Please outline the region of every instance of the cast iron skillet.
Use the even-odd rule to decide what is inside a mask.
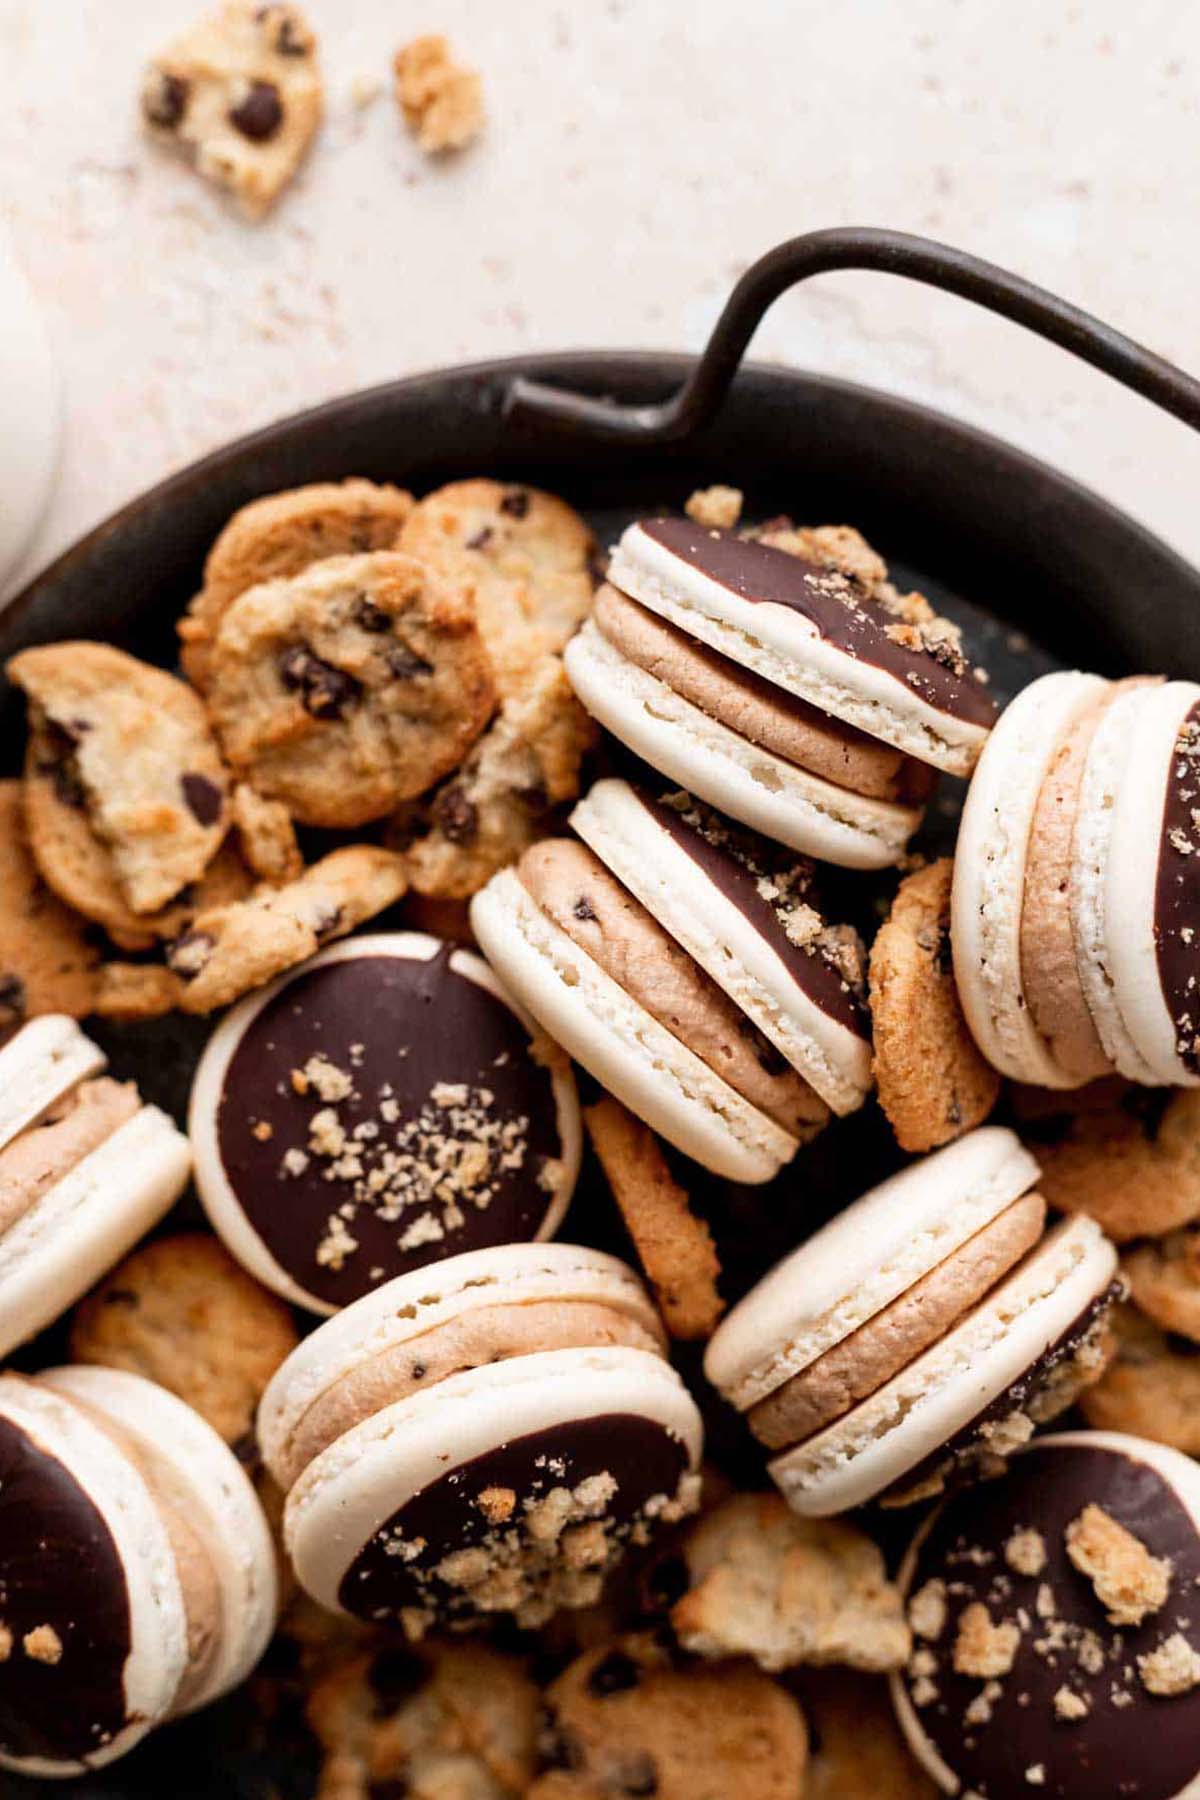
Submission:
[[[0,662],[28,644],[77,636],[109,639],[148,659],[175,664],[174,622],[199,584],[205,550],[233,510],[262,493],[351,474],[396,481],[420,493],[449,479],[479,473],[551,487],[584,511],[607,544],[631,516],[680,504],[695,485],[726,480],[745,489],[753,515],[855,523],[885,553],[901,583],[917,585],[960,622],[1001,699],[1055,663],[1081,664],[1113,675],[1138,668],[1200,678],[1200,573],[1128,517],[1056,471],[984,433],[922,407],[851,383],[740,360],[766,307],[787,287],[818,272],[850,268],[895,273],[958,294],[1035,330],[1200,429],[1200,383],[1075,308],[998,268],[931,241],[873,229],[841,229],[795,238],[754,265],[738,284],[701,358],[624,352],[558,354],[467,366],[384,385],[285,420],[203,459],[126,507],[45,570],[0,617]],[[170,1796],[254,1800],[312,1793],[311,1763],[288,1711],[284,1709],[269,1723],[247,1693],[152,1738],[128,1759],[69,1790],[90,1800]],[[831,1130],[767,1191],[696,1182],[725,1256],[728,1285],[735,1296],[781,1252],[898,1160],[885,1126],[872,1109]],[[114,1065],[181,1117],[204,1022],[177,1019],[103,1035]],[[604,1196],[585,1179],[568,1227],[570,1235],[620,1248]],[[8,774],[18,769],[24,732],[20,697],[0,683],[0,741]],[[725,1459],[740,1463],[745,1448],[722,1412],[710,1440]],[[859,879],[836,902],[867,916],[878,891]],[[0,1796],[63,1793],[69,1788],[0,1777]],[[953,829],[954,792],[933,807],[929,843]],[[33,1368],[63,1353],[53,1333],[20,1359]]]

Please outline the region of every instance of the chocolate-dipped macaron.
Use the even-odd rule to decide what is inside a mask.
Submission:
[[[658,1523],[677,1520],[696,1505],[702,1428],[696,1406],[665,1358],[665,1337],[652,1303],[637,1277],[619,1261],[589,1249],[556,1244],[506,1246],[467,1254],[397,1280],[349,1307],[310,1336],[277,1371],[260,1408],[259,1435],[266,1464],[287,1495],[284,1536],[299,1582],[320,1604],[368,1619],[398,1623],[417,1638],[437,1622],[459,1627],[498,1612],[536,1626],[561,1607],[589,1605],[628,1544],[646,1542]]]
[[[67,1368],[36,1377],[0,1376],[0,1765],[27,1775],[68,1776],[112,1762],[163,1721],[207,1704],[243,1681],[259,1659],[274,1627],[277,1598],[276,1562],[270,1533],[253,1489],[233,1454],[212,1429],[181,1401],[139,1376],[100,1368]]]
[[[848,927],[829,927],[814,906],[812,865],[736,825],[685,792],[606,779],[595,784],[574,810],[570,823],[586,843],[838,1115],[857,1109],[871,1087],[871,1043],[864,991],[862,945]]]
[[[327,1315],[408,1270],[485,1245],[549,1237],[556,1231],[573,1191],[581,1154],[581,1126],[573,1075],[562,1051],[536,1037],[480,957],[422,933],[364,935],[331,947],[298,970],[231,1010],[201,1057],[188,1117],[200,1196],[215,1230],[248,1271],[293,1303]]]
[[[1093,1221],[1081,1218],[1045,1230],[1046,1207],[1036,1191],[1038,1165],[1011,1131],[987,1126],[909,1167],[860,1198],[768,1274],[717,1328],[705,1357],[706,1374],[774,1454],[768,1470],[796,1512],[818,1518],[846,1511],[876,1498],[903,1505],[995,1467],[1039,1425],[1064,1410],[1105,1367],[1107,1313],[1120,1292],[1116,1251]]]
[[[829,1120],[828,1106],[758,1027],[585,843],[557,838],[534,845],[514,868],[500,872],[471,902],[471,921],[478,940],[504,982],[550,1035],[626,1106],[684,1153],[721,1176],[750,1183],[769,1180]]]
[[[160,1109],[142,1104],[135,1085],[108,1078],[104,1053],[67,1016],[47,1015],[31,1021],[0,1050],[0,1356],[32,1336],[62,1314],[164,1216],[187,1184],[191,1162],[187,1141]]]
[[[913,1750],[941,1791],[989,1800],[1026,1800],[1032,1793],[1053,1800],[1186,1800],[1200,1791],[1200,1473],[1192,1460],[1159,1444],[1106,1431],[1046,1436],[1014,1459],[1005,1478],[952,1498],[923,1524],[900,1570],[915,1641],[908,1668],[891,1679],[897,1715]]]
[[[955,976],[969,1026],[984,1055],[1009,1078],[1047,1087],[1073,1088],[1114,1070],[1145,1085],[1194,1085],[1200,1082],[1200,1010],[1194,989],[1200,969],[1200,874],[1194,866],[1200,831],[1200,685],[1135,678],[1114,684],[1076,670],[1045,676],[1023,691],[1004,713],[981,758],[965,804],[955,860],[952,929]]]

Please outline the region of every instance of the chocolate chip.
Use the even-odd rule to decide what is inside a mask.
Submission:
[[[136,1308],[140,1302],[138,1296],[134,1291],[123,1288],[110,1288],[103,1294],[103,1302],[105,1306],[119,1306],[129,1308]]]
[[[174,130],[182,120],[190,97],[190,83],[183,78],[166,72],[159,72],[154,81],[144,92],[142,102],[143,114],[149,123],[163,130]]]
[[[39,765],[39,772],[52,774],[55,796],[61,804],[75,810],[83,810],[86,804],[86,792],[82,780],[72,759],[68,758],[61,761]]]
[[[361,694],[361,686],[354,677],[319,658],[303,646],[294,644],[282,652],[277,665],[281,681],[285,688],[299,693],[305,710],[318,719],[340,719]]]
[[[681,1555],[675,1553],[663,1557],[650,1571],[646,1581],[646,1594],[650,1606],[657,1610],[664,1610],[674,1606],[689,1591],[690,1579],[686,1561]]]
[[[514,487],[507,490],[499,502],[499,511],[507,516],[520,520],[526,517],[530,509],[530,495],[526,490]]]
[[[484,525],[465,541],[465,548],[481,551],[487,547],[494,535],[492,527]]]
[[[216,940],[209,934],[189,929],[166,946],[165,955],[168,966],[188,982],[198,976],[209,961]]]
[[[478,811],[462,788],[455,784],[443,789],[436,797],[432,808],[435,821],[450,842],[462,846],[470,845],[476,840],[478,833]]]
[[[9,1027],[22,1021],[26,1015],[27,1001],[25,985],[21,978],[14,973],[1,973],[0,978],[0,1027]]]
[[[243,1468],[255,1470],[259,1467],[260,1455],[257,1437],[254,1429],[249,1429],[236,1439],[231,1448],[236,1459]]]
[[[214,825],[220,819],[223,803],[223,795],[219,786],[207,777],[193,772],[187,772],[181,778],[181,786],[186,804],[199,824],[206,827]]]
[[[278,90],[274,83],[254,80],[240,103],[228,112],[229,121],[245,137],[254,142],[267,141],[275,135],[283,122],[284,114]]]
[[[387,650],[385,658],[389,670],[396,679],[409,680],[433,673],[433,665],[407,646],[392,646]]]
[[[364,631],[374,634],[383,634],[391,629],[391,616],[364,594],[358,596],[352,606],[351,613],[354,622]]]
[[[410,1372],[411,1379],[420,1381],[428,1372],[427,1364],[417,1361],[411,1365]]]
[[[344,920],[344,912],[340,906],[335,906],[318,914],[313,921],[313,928],[319,942],[323,943],[341,930]]]
[[[646,1753],[639,1753],[632,1757],[622,1766],[620,1777],[622,1794],[639,1799],[643,1797],[657,1795],[659,1788],[657,1768],[652,1758]]]
[[[367,1670],[367,1681],[376,1699],[375,1716],[381,1718],[393,1713],[401,1704],[421,1691],[430,1679],[430,1668],[422,1658],[406,1648],[398,1647],[382,1651],[372,1658]]]
[[[641,1672],[638,1666],[628,1655],[621,1651],[613,1651],[601,1659],[590,1672],[587,1685],[591,1694],[601,1698],[628,1691],[638,1686],[641,1680]]]
[[[587,1759],[582,1746],[573,1733],[559,1722],[553,1711],[546,1709],[539,1733],[539,1749],[542,1765],[547,1770],[565,1770],[578,1771],[584,1768]]]
[[[413,1791],[407,1779],[402,1776],[379,1781],[371,1782],[367,1790],[367,1800],[411,1800]]]
[[[293,14],[285,10],[279,20],[273,39],[273,48],[279,55],[291,57],[303,57],[309,53],[311,42],[300,23]],[[261,8],[256,16],[259,23],[268,22],[279,9],[271,6]]]
[[[580,895],[575,902],[573,908],[573,913],[576,919],[587,922],[595,922],[598,916],[589,898],[585,895]]]

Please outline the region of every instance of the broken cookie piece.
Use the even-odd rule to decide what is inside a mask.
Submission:
[[[422,151],[435,155],[464,149],[480,135],[485,122],[481,77],[477,73],[455,63],[446,37],[425,34],[399,49],[394,58],[395,94],[404,119]]]

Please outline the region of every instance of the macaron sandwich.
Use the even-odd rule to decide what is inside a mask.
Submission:
[[[798,851],[851,868],[878,869],[898,863],[920,821],[932,769],[970,775],[997,711],[978,673],[965,662],[957,632],[917,597],[869,587],[842,571],[813,565],[785,550],[682,519],[656,518],[628,527],[614,552],[592,616],[566,649],[565,666],[576,693],[601,724],[659,772],[724,812]]]
[[[1200,1085],[1200,948],[1195,939],[1200,916],[1200,685],[1140,678],[1113,683],[1075,670],[1043,676],[1016,696],[987,742],[967,797],[957,846],[952,905],[952,938],[956,983],[971,1032],[990,1063],[1012,1079],[1052,1088],[1072,1088],[1112,1072],[1151,1087]]]
[[[74,1302],[167,1212],[187,1184],[190,1168],[188,1143],[162,1111],[141,1102],[136,1087],[105,1076],[105,1054],[67,1016],[45,1015],[28,1022],[0,1051],[0,1356],[36,1334]]]
[[[302,1343],[277,1372],[259,1408],[259,1436],[266,1464],[287,1495],[283,1534],[299,1582],[322,1606],[400,1625],[416,1639],[438,1621],[459,1627],[490,1613],[512,1614],[520,1624],[539,1625],[559,1608],[591,1604],[626,1545],[645,1543],[658,1525],[682,1518],[697,1503],[701,1424],[695,1404],[665,1357],[665,1339],[656,1311],[637,1277],[619,1261],[595,1251],[558,1243],[496,1247],[469,1253],[393,1281],[338,1314]]]
[[[734,824],[685,792],[608,778],[596,784],[571,816],[580,840],[558,839],[536,845],[474,898],[470,917],[481,946],[519,1001],[600,1082],[677,1148],[718,1174],[748,1183],[768,1180],[827,1123],[831,1110],[845,1114],[862,1104],[871,1082],[861,943],[849,927],[829,927],[815,907],[812,865]]]
[[[157,1725],[208,1704],[246,1679],[264,1650],[274,1627],[277,1603],[276,1561],[268,1526],[248,1478],[223,1440],[186,1404],[140,1376],[109,1369],[71,1367],[33,1377],[0,1376],[0,1766],[31,1776],[73,1776],[119,1758]]]
[[[773,1454],[769,1472],[796,1511],[807,1516],[831,1516],[877,1498],[904,1505],[979,1472],[991,1472],[1039,1425],[1063,1411],[1105,1367],[1107,1314],[1121,1292],[1115,1250],[1092,1220],[1081,1217],[1046,1228],[1046,1206],[1036,1191],[1038,1165],[1012,1131],[986,1126],[895,1175],[856,1201],[775,1268],[735,1307],[709,1342],[705,1372]]]

